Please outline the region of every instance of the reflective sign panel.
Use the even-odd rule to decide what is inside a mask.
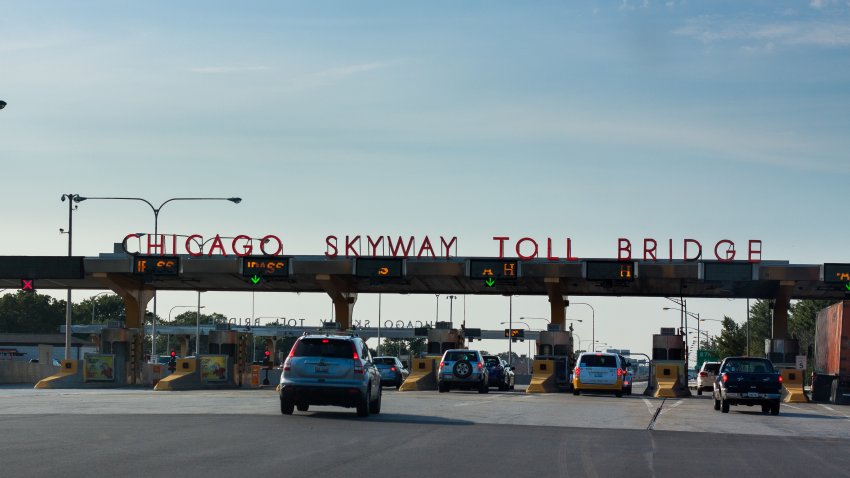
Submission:
[[[356,258],[356,276],[363,278],[403,278],[403,259],[397,258]]]
[[[84,277],[82,257],[53,256],[2,256],[0,260],[0,279],[80,279]]]

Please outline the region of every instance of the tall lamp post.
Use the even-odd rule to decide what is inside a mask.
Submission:
[[[450,328],[453,328],[453,303],[456,298],[457,300],[457,296],[453,295],[449,295],[445,297],[447,298],[445,299],[450,300]]]
[[[595,342],[595,310],[592,305],[588,304],[589,303],[575,302],[569,302],[569,305],[576,304],[589,306],[592,312],[592,340],[594,344]]]
[[[236,197],[225,198],[223,197],[182,197],[170,198],[163,202],[157,207],[147,200],[143,198],[131,197],[82,197],[78,195],[72,199],[77,203],[87,200],[126,200],[139,201],[143,202],[149,206],[154,214],[155,225],[154,230],[155,240],[158,240],[158,217],[161,210],[165,205],[173,201],[217,201],[222,200],[229,201],[235,204],[239,204],[243,199]],[[157,298],[156,289],[154,289],[153,303],[153,313],[151,335],[151,357],[156,357],[156,340]]]
[[[64,201],[68,200],[68,257],[72,257],[72,214],[77,206],[73,204],[80,202],[80,195],[72,193],[70,194],[63,194],[60,201]],[[65,325],[66,329],[65,338],[65,351],[64,349],[65,360],[70,360],[71,325],[72,305],[72,290],[69,286],[67,290],[66,313],[66,321]],[[59,232],[64,232],[61,228]]]
[[[102,292],[97,294],[91,298],[92,304],[92,318],[91,323],[94,324],[95,320],[95,316],[96,304],[95,300],[98,296],[103,295],[109,293],[107,292]]]

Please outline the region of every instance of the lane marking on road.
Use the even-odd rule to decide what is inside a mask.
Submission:
[[[679,400],[677,401],[671,405],[666,409],[661,412],[661,414],[664,414],[675,408],[683,403],[683,400]]]
[[[654,414],[656,410],[654,406],[652,405],[651,401],[645,398],[642,398],[643,401],[647,407],[650,414]]]
[[[787,407],[798,410],[803,410],[802,408],[785,403],[785,404],[782,405],[785,407]]]
[[[826,405],[820,404],[818,404],[819,406],[824,408],[830,411],[836,411],[833,408]]]
[[[665,397],[661,402],[654,414],[652,419],[647,427],[647,430],[653,430],[657,419],[662,410],[663,406],[666,401]]]

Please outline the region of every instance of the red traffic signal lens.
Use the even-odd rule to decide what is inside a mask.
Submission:
[[[176,351],[171,351],[171,356],[172,358],[176,357]]]
[[[265,352],[265,356],[268,357],[270,356],[270,351],[266,350]]]

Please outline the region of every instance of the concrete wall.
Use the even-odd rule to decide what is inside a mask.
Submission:
[[[34,384],[44,378],[58,373],[59,367],[51,364],[33,363],[18,361],[0,361],[0,384]]]

